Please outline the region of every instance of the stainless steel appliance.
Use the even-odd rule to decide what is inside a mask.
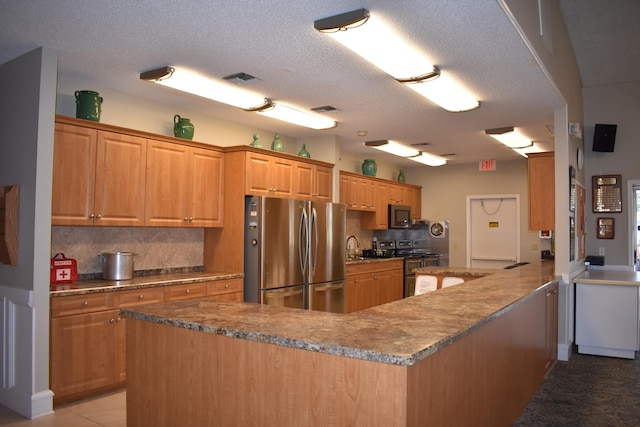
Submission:
[[[402,240],[396,242],[396,256],[403,257],[404,259],[404,298],[414,295],[415,289],[415,276],[414,269],[429,266],[435,266],[439,265],[440,255],[432,252],[427,249],[416,247],[416,243],[411,240]]]
[[[346,209],[344,204],[329,203],[265,197],[250,196],[245,199],[245,243],[244,260],[245,268],[244,287],[245,301],[257,303],[332,312],[345,312],[345,255]]]
[[[381,247],[393,247],[393,256],[400,256],[405,258],[405,270],[404,293],[405,297],[413,295],[415,287],[415,275],[411,273],[413,269],[432,265],[443,266],[449,266],[449,221],[414,220],[412,226],[406,229],[375,230],[372,234],[373,241],[377,242],[378,252]],[[363,250],[364,257],[375,255]]]
[[[411,206],[405,206],[389,204],[388,207],[388,229],[404,229],[408,228],[411,224]]]

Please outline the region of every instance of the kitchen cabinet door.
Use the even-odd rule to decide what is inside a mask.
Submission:
[[[216,151],[191,147],[159,141],[149,140],[148,147],[146,174],[147,187],[145,199],[145,224],[149,226],[182,227],[222,227],[222,191],[223,159],[222,154]]]
[[[390,302],[398,300],[403,298],[403,268],[399,269],[396,269],[384,271],[374,273],[374,282],[377,296],[376,305],[384,304]]]
[[[300,199],[321,201],[332,202],[332,168],[312,164],[303,162],[296,162],[294,165],[294,198]]]
[[[324,166],[314,165],[314,199],[316,200],[329,202],[333,201],[333,168]]]
[[[178,285],[164,286],[164,297],[167,302],[203,297],[207,296],[207,282],[197,282],[199,283],[194,283]]]
[[[230,301],[243,302],[243,279],[237,278],[239,279],[221,280],[206,282],[207,286],[207,295],[215,297],[216,300],[225,301]]]
[[[246,194],[253,195],[258,195],[288,198],[293,197],[293,162],[285,159],[251,152],[247,152],[247,156]]]
[[[189,147],[149,139],[147,152],[146,179],[147,185],[145,199],[145,225],[150,226],[161,226],[184,227],[188,225],[187,205],[188,201],[188,177]]]
[[[555,178],[554,173],[555,169],[553,152],[548,153],[530,153],[528,156],[528,181],[529,203],[529,230],[555,230]]]
[[[118,310],[110,310],[101,312],[53,318],[51,322],[50,386],[55,395],[57,403],[66,397],[85,392],[106,387],[114,384],[115,326],[117,326]]]
[[[94,209],[95,173],[97,141],[97,130],[61,123],[56,123],[54,141],[52,187],[52,225],[73,225],[88,226],[93,225],[95,213]]]
[[[197,148],[193,147],[189,152],[189,166],[188,209],[187,209],[190,227],[223,227],[223,185],[224,163],[223,154],[217,151]]]
[[[94,225],[109,226],[144,226],[145,189],[146,173],[146,139],[134,136],[104,131],[98,131],[98,139],[96,160],[95,197],[95,220]]]
[[[421,188],[413,187],[407,187],[407,193],[409,204],[411,207],[411,215],[412,219],[422,219],[421,210]]]

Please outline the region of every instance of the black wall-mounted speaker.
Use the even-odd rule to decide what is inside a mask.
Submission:
[[[615,138],[617,129],[617,125],[609,124],[596,124],[595,127],[592,151],[597,152],[614,152]]]

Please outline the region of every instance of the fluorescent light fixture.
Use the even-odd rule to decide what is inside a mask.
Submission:
[[[489,135],[503,144],[512,149],[521,149],[533,146],[533,142],[512,127],[504,127],[502,128],[489,129],[485,130],[485,134]]]
[[[409,159],[430,166],[440,166],[446,164],[446,159],[441,157],[425,153],[416,149],[391,140],[378,140],[374,141],[365,141],[366,146],[375,148],[397,156]]]
[[[426,165],[435,167],[437,166],[441,166],[447,163],[446,159],[442,157],[422,152],[417,156],[408,158],[409,159]]]
[[[411,157],[419,155],[420,151],[415,149],[393,141],[385,140],[378,140],[376,141],[366,141],[365,144],[367,146],[372,147],[391,154],[401,157]]]
[[[300,125],[306,127],[319,130],[332,128],[336,126],[336,122],[330,119],[306,113],[288,106],[276,103],[272,103],[273,107],[264,109],[256,110],[259,114],[280,120]]]
[[[335,127],[337,123],[333,120],[308,113],[280,104],[275,103],[261,95],[250,92],[231,84],[214,80],[206,76],[183,69],[168,66],[140,74],[140,79],[154,82],[178,90],[189,93],[249,111],[255,111],[267,116],[298,125],[318,129],[326,129]]]
[[[516,152],[526,158],[528,158],[528,154],[533,153],[537,153],[547,151],[534,142],[531,146],[519,149],[512,149]]]
[[[396,78],[403,79],[413,78],[431,72],[434,68],[433,64],[426,58],[410,46],[395,33],[385,26],[380,19],[371,17],[370,12],[364,9],[354,11],[315,21],[313,26],[319,31],[327,34],[386,73]]]
[[[435,103],[444,109],[451,112],[461,112],[473,110],[480,107],[480,102],[475,99],[458,85],[447,75],[441,75],[438,79],[429,81],[423,81],[412,83],[408,83],[407,86],[416,92]]]
[[[448,111],[460,112],[478,108],[481,104],[470,95],[448,78],[437,88],[430,89],[427,87],[441,79],[441,72],[430,60],[404,40],[387,26],[379,16],[372,16],[367,9],[360,9],[350,12],[314,21],[314,28],[319,31],[328,34],[337,41],[400,82],[410,84],[412,89]],[[463,102],[459,104],[455,101],[461,97],[465,98]]]

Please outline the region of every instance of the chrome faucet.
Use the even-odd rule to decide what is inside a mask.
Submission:
[[[360,247],[360,243],[358,238],[354,235],[350,235],[352,236],[347,237],[346,242],[346,258],[349,259],[350,257],[350,249],[349,242],[351,238],[355,239],[357,246],[358,249]],[[356,256],[357,254],[357,248],[356,250]]]

